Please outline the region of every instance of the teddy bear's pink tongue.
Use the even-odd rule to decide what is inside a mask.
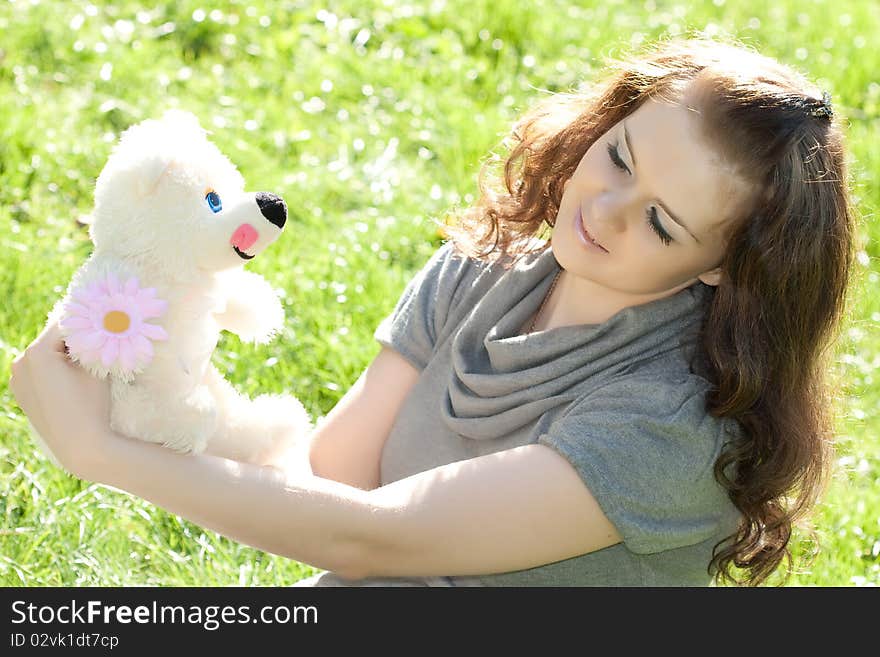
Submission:
[[[231,239],[231,244],[241,251],[246,251],[258,240],[258,232],[249,224],[241,224],[235,231]]]

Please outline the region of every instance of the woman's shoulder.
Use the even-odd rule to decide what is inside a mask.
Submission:
[[[427,365],[436,344],[446,336],[491,285],[495,277],[494,265],[469,257],[460,251],[451,240],[437,247],[427,261],[406,285],[392,313],[381,322],[374,333],[374,337],[383,345],[393,348],[406,356],[421,369]]]
[[[601,383],[582,392],[572,404],[574,408],[598,399],[626,397],[628,394],[635,401],[648,402],[672,398],[682,399],[706,393],[711,387],[710,382],[695,374],[679,371],[663,372],[658,369],[629,371],[612,376]]]
[[[487,268],[490,264],[465,254],[452,240],[442,243],[435,249],[422,269],[421,274],[426,275],[432,274],[437,278],[460,278],[462,274],[469,272],[477,272]]]
[[[571,420],[579,417],[597,419],[610,423],[640,422],[647,427],[653,427],[660,433],[665,435],[694,436],[700,434],[724,440],[732,434],[738,436],[740,427],[733,418],[715,416],[708,408],[707,395],[713,387],[708,380],[691,372],[671,372],[664,374],[653,371],[621,374],[582,394],[570,405],[565,415]]]
[[[434,252],[431,258],[432,261],[454,261],[461,265],[483,270],[506,271],[512,268],[528,266],[548,250],[550,244],[545,240],[533,237],[515,245],[515,250],[507,252],[498,252],[482,255],[469,254],[465,248],[451,239],[444,241]]]
[[[478,257],[467,253],[451,239],[441,244],[433,253],[428,261],[416,277],[417,280],[430,280],[433,286],[442,293],[459,296],[465,293],[473,294],[478,299],[490,288],[508,278],[509,273],[531,268],[535,262],[547,249],[538,249],[542,243],[535,242],[536,249],[518,257],[507,254],[500,254],[484,257]]]
[[[647,377],[642,374],[625,374],[612,379],[576,400],[564,416],[558,419],[539,437],[538,442],[556,450],[571,463],[622,536],[628,548],[636,553],[651,553],[695,544],[714,537],[734,514],[725,491],[719,485],[715,476],[715,465],[731,436],[727,418],[715,418],[707,411],[705,402],[706,382],[696,377],[676,378]]]

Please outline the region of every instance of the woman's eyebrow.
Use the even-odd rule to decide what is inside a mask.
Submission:
[[[672,213],[664,203],[658,198],[657,203],[671,219],[680,226],[699,244],[701,243],[690,230],[676,215]],[[622,121],[625,144],[632,160],[633,167],[634,171],[637,166],[636,159],[632,148],[629,134],[626,126],[626,122]]]

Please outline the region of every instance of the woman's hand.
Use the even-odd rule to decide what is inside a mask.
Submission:
[[[110,380],[99,380],[67,358],[63,337],[56,322],[50,322],[43,331],[11,365],[12,376],[9,385],[19,405],[56,459],[69,471],[78,477],[94,479],[99,470],[103,448],[102,442],[110,435]]]

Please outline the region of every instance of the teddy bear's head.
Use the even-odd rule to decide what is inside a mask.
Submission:
[[[98,178],[95,191],[95,205],[90,234],[96,250],[124,259],[134,259],[172,277],[181,276],[190,277],[240,266],[257,255],[279,237],[287,218],[287,208],[281,197],[265,192],[245,193],[243,178],[232,163],[207,137],[195,116],[173,109],[159,119],[143,121],[124,132]]]

